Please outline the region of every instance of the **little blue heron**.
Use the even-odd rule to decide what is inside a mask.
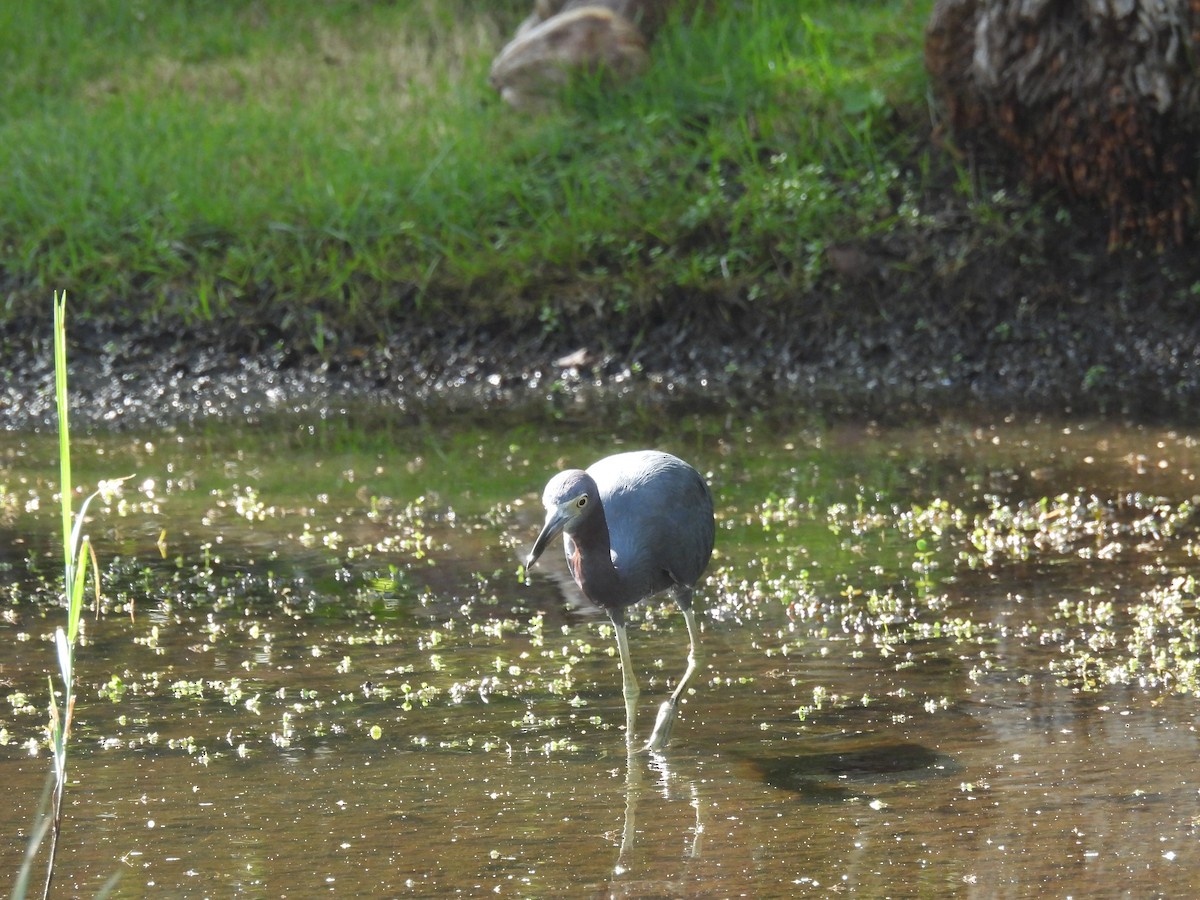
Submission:
[[[627,745],[632,746],[639,688],[632,669],[625,623],[625,608],[669,589],[683,613],[689,633],[687,669],[669,699],[663,702],[645,750],[659,751],[668,743],[679,699],[695,670],[699,639],[692,603],[693,588],[708,564],[714,544],[715,526],[712,497],[706,482],[692,466],[668,453],[645,450],[607,456],[585,470],[571,469],[559,473],[548,482],[542,497],[546,510],[546,521],[526,560],[526,569],[531,568],[554,537],[562,532],[568,567],[587,600],[607,611],[615,628],[623,677]]]

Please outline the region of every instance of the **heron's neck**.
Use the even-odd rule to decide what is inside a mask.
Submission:
[[[587,597],[596,605],[607,608],[619,594],[619,575],[612,561],[610,534],[604,510],[597,499],[597,505],[574,534],[577,557],[572,566],[576,580]]]

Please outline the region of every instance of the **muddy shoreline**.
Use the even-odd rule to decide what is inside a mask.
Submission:
[[[346,347],[325,357],[295,349],[279,336],[208,330],[157,330],[72,322],[69,352],[76,427],[125,430],[222,421],[254,421],[293,412],[329,417],[349,408],[373,410],[399,421],[457,415],[567,416],[605,410],[764,410],[833,419],[868,418],[892,423],[943,415],[999,416],[1015,413],[1118,417],[1131,420],[1194,424],[1200,407],[1200,316],[1187,298],[1152,284],[1149,291],[1126,300],[1052,302],[1025,294],[1009,303],[930,303],[927,298],[875,298],[847,313],[841,301],[838,315],[816,303],[784,315],[722,309],[719,316],[675,309],[656,322],[581,322],[552,336],[532,328],[404,327],[380,344]],[[48,321],[15,323],[0,327],[2,427],[11,431],[53,428],[53,363]]]

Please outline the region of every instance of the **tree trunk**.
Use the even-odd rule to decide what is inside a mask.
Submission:
[[[953,132],[967,145],[1009,147],[1022,173],[1037,184],[1061,186],[1073,196],[1101,205],[1109,216],[1109,244],[1186,242],[1194,238],[1195,189],[1200,147],[1200,0],[937,0],[926,34],[925,61]]]

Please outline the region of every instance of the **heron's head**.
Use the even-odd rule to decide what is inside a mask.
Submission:
[[[542,499],[546,510],[545,522],[526,560],[526,568],[531,568],[551,541],[562,532],[572,534],[579,524],[598,503],[598,489],[593,479],[583,470],[574,469],[561,472],[552,478],[545,488]]]

